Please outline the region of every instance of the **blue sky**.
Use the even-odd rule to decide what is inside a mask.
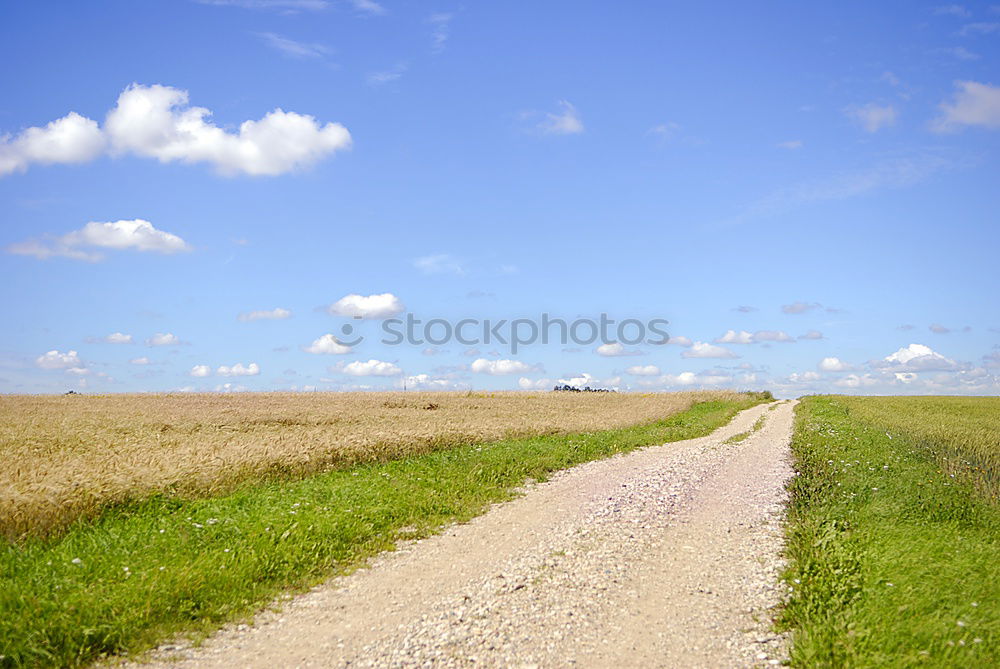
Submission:
[[[396,388],[547,388],[560,381],[630,389],[769,388],[786,397],[815,392],[997,394],[1000,390],[1000,169],[1000,4],[868,3],[439,3],[380,0],[151,1],[5,4],[0,14],[0,195],[0,293],[6,325],[0,331],[0,391],[13,393]],[[538,319],[544,313],[567,319],[668,319],[671,344],[558,343],[523,346],[382,344],[385,318]]]

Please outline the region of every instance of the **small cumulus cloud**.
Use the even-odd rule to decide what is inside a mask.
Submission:
[[[506,359],[489,360],[484,358],[478,358],[469,366],[472,372],[493,375],[505,375],[530,373],[538,370],[537,366],[529,365],[521,361]]]
[[[824,339],[823,333],[817,330],[810,330],[805,333],[798,336],[798,339],[803,340],[819,340]]]
[[[749,344],[754,342],[753,334],[747,331],[742,330],[738,332],[734,330],[728,330],[722,335],[714,340],[715,343],[740,344]]]
[[[952,330],[938,323],[935,323],[928,326],[928,328],[932,333],[937,334],[948,334]]]
[[[229,366],[222,365],[217,368],[216,373],[221,376],[227,377],[236,376],[255,376],[260,374],[260,366],[256,363],[250,363],[245,366],[241,363],[236,363],[235,365]]]
[[[525,377],[520,377],[518,380],[518,387],[523,390],[550,390],[554,384],[552,380],[548,378],[532,379]]]
[[[685,336],[670,336],[667,342],[668,345],[674,345],[686,348],[690,348],[693,344],[693,341],[689,338]]]
[[[836,357],[824,357],[818,365],[819,370],[825,372],[842,372],[851,370],[854,367]]]
[[[724,347],[713,345],[709,343],[699,341],[694,343],[690,349],[684,351],[680,356],[684,358],[708,358],[723,359],[738,358],[739,356]]]
[[[347,129],[339,123],[320,124],[311,116],[276,109],[260,119],[243,121],[236,132],[230,132],[210,121],[211,112],[206,108],[189,106],[188,91],[158,84],[149,86],[134,83],[123,91],[101,127],[94,121],[72,113],[43,127],[31,127],[14,136],[0,134],[0,176],[27,169],[30,164],[75,163],[89,162],[106,153],[115,156],[128,154],[155,159],[160,162],[209,163],[222,175],[238,175],[273,176],[309,166],[333,153],[351,147],[351,136]]]
[[[171,333],[155,333],[154,335],[145,340],[146,345],[151,347],[170,346],[180,345],[182,343],[177,336]]]
[[[71,350],[64,353],[57,350],[51,350],[36,358],[35,364],[42,369],[79,369],[83,367],[76,350]]]
[[[105,343],[114,344],[129,344],[133,343],[133,339],[132,335],[119,332],[115,332],[106,336],[102,339]]]
[[[373,376],[382,377],[397,376],[402,374],[402,369],[393,363],[375,359],[371,359],[367,361],[355,361],[348,363],[341,363],[328,369],[333,373],[340,373],[358,377]]]
[[[135,358],[129,360],[130,364],[136,365],[143,366],[151,364],[150,358],[144,356]]]
[[[290,318],[293,313],[289,310],[280,307],[270,310],[256,310],[247,312],[243,312],[238,315],[238,320],[242,322],[250,322],[260,320],[281,320]]]
[[[315,340],[302,350],[312,354],[319,354],[342,355],[352,352],[352,348],[339,342],[334,335],[329,333],[323,335]]]
[[[931,129],[937,132],[954,132],[966,126],[975,126],[991,129],[1000,128],[1000,86],[972,81],[955,81],[957,90],[952,100],[940,104],[941,115],[931,123]]]
[[[651,364],[652,365],[640,365],[628,367],[625,371],[628,374],[636,376],[661,376],[661,371],[659,367]]]
[[[210,376],[212,372],[211,368],[207,365],[194,365],[189,372],[190,376],[198,378],[204,378]]]
[[[331,315],[365,319],[386,319],[403,312],[405,307],[398,297],[390,293],[384,293],[365,296],[357,294],[349,294],[327,307],[327,312]]]
[[[64,257],[96,263],[106,258],[102,250],[153,252],[167,255],[191,250],[190,245],[178,236],[155,228],[151,222],[141,219],[110,222],[89,222],[81,229],[59,236],[47,236],[10,245],[5,249],[9,254],[30,256],[43,260],[53,257]]]
[[[923,344],[912,343],[906,347],[900,349],[879,361],[873,361],[872,366],[876,368],[892,372],[952,371],[958,370],[962,367],[955,361],[944,356]]]
[[[642,355],[642,351],[631,349],[627,349],[619,342],[612,342],[610,343],[602,344],[595,349],[595,353],[602,356],[609,357],[616,357]]]

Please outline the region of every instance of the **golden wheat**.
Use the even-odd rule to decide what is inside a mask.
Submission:
[[[0,533],[10,537],[48,532],[80,517],[94,515],[107,505],[143,499],[154,493],[206,496],[224,493],[242,482],[274,477],[293,477],[367,461],[384,460],[460,444],[519,436],[609,429],[660,419],[684,410],[698,400],[733,397],[733,393],[696,392],[671,394],[556,393],[311,393],[120,395],[92,396],[0,396]]]

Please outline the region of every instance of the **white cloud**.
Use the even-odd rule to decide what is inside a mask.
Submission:
[[[207,377],[211,375],[211,368],[207,365],[196,365],[192,367],[189,373],[190,376],[195,377],[202,378]]]
[[[138,365],[149,365],[151,361],[150,361],[148,357],[143,356],[143,357],[134,358],[129,361],[131,364]]]
[[[171,333],[157,333],[147,339],[145,343],[149,346],[169,346],[178,345],[181,343],[178,337]]]
[[[797,301],[790,304],[784,305],[781,306],[781,311],[786,314],[795,315],[804,313],[821,307],[820,303],[808,303],[800,301]]]
[[[238,315],[238,320],[242,322],[248,322],[260,320],[280,320],[290,318],[292,314],[290,310],[284,309],[279,307],[272,310],[256,310],[248,312],[243,312]]]
[[[256,363],[249,363],[246,367],[241,363],[237,363],[232,366],[219,366],[215,372],[221,376],[255,376],[260,374],[260,366]]]
[[[464,275],[466,272],[461,262],[453,256],[449,254],[437,254],[416,258],[413,262],[414,267],[426,274],[447,274]]]
[[[657,376],[661,375],[661,371],[658,366],[650,364],[650,365],[633,366],[629,367],[625,370],[628,374],[636,376]]]
[[[309,346],[303,348],[306,352],[314,354],[331,354],[340,355],[352,352],[352,348],[340,343],[333,334],[325,334],[312,342]]]
[[[386,13],[385,8],[377,2],[373,0],[349,0],[351,4],[357,11],[371,15],[381,15]]]
[[[804,145],[803,140],[790,140],[788,141],[784,141],[777,144],[778,147],[790,150],[796,150],[801,149]]]
[[[562,111],[559,113],[546,113],[546,118],[538,127],[544,134],[557,134],[561,135],[576,134],[584,132],[584,126],[575,107],[568,101],[562,100],[558,102]]]
[[[949,359],[925,345],[913,343],[887,356],[881,361],[873,362],[874,367],[893,372],[949,371],[955,371],[961,367],[956,361]]]
[[[756,342],[794,342],[793,338],[783,331],[777,331],[762,330],[754,332],[753,339]]]
[[[135,219],[110,222],[89,222],[83,228],[58,237],[47,237],[14,244],[7,247],[6,252],[17,255],[30,255],[42,260],[56,256],[95,262],[102,260],[105,256],[95,249],[130,250],[168,254],[189,251],[191,247],[180,237],[155,228],[149,221]]]
[[[719,337],[714,340],[715,343],[742,344],[748,344],[753,343],[754,337],[752,333],[745,331],[728,330],[725,334]]]
[[[835,357],[824,357],[818,365],[818,370],[825,372],[840,372],[852,370],[852,366]]]
[[[439,52],[443,50],[450,35],[450,25],[453,15],[448,13],[437,13],[428,17],[427,21],[432,27],[432,51]]]
[[[334,373],[341,373],[356,376],[396,376],[402,374],[402,370],[396,365],[390,362],[381,361],[376,359],[371,359],[367,361],[354,361],[347,364],[341,363],[329,369]]]
[[[348,294],[327,308],[328,313],[346,317],[368,319],[383,319],[391,317],[403,312],[405,307],[398,297],[390,293],[363,296],[356,294]]]
[[[714,358],[718,359],[733,358],[740,357],[731,351],[721,346],[717,346],[704,342],[695,342],[692,347],[681,354],[682,358]]]
[[[599,355],[607,357],[616,357],[641,355],[641,351],[631,349],[627,349],[619,342],[613,342],[600,345],[594,351]]]
[[[670,336],[667,343],[671,345],[675,345],[687,348],[691,347],[693,345],[693,341],[689,338],[684,336]]]
[[[72,113],[41,128],[29,128],[14,137],[0,137],[0,176],[25,169],[32,163],[72,163],[93,160],[107,150],[116,155],[129,153],[157,159],[161,162],[210,163],[222,174],[277,175],[308,166],[333,153],[351,147],[351,137],[346,128],[336,123],[321,125],[311,116],[276,109],[257,121],[248,120],[241,123],[237,132],[229,132],[209,121],[212,112],[204,108],[188,106],[188,91],[161,85],[132,84],[121,93],[115,106],[107,115],[103,129],[94,121]]]
[[[876,132],[882,128],[893,125],[897,119],[898,113],[895,108],[891,105],[880,106],[873,103],[865,105],[848,107],[845,111],[847,115],[864,128],[867,132],[872,133]]]
[[[88,162],[95,159],[105,151],[106,140],[97,123],[72,111],[66,116],[51,122],[43,127],[29,127],[13,137],[6,135],[0,135],[0,176],[17,171],[24,171],[31,163],[46,164],[68,164]]]
[[[322,44],[299,42],[274,33],[267,32],[263,33],[258,33],[258,37],[262,39],[268,46],[288,56],[295,58],[300,58],[323,59],[330,53],[330,49]]]
[[[443,390],[447,390],[458,389],[468,387],[463,383],[454,381],[453,379],[442,377],[432,377],[427,374],[417,374],[419,375],[408,376],[396,383],[398,386],[410,389]]]
[[[835,386],[855,389],[856,388],[869,387],[878,384],[878,379],[869,374],[859,375],[855,374],[851,374],[834,382]]]
[[[809,340],[820,340],[824,338],[822,332],[815,330],[809,330],[804,334],[799,336],[798,339]]]
[[[405,63],[401,63],[387,70],[376,71],[368,74],[365,78],[369,86],[380,86],[397,80],[401,78],[408,68]]]
[[[558,384],[569,385],[576,387],[585,387],[593,385],[597,383],[597,380],[591,374],[584,372],[577,376],[565,379],[561,378],[558,380]]]
[[[554,385],[552,379],[544,378],[535,380],[525,377],[519,377],[518,384],[519,388],[523,390],[549,390]]]
[[[1000,128],[1000,87],[972,81],[955,81],[957,91],[952,102],[943,102],[939,106],[943,114],[931,124],[932,129],[939,132],[952,132],[963,126],[978,126],[992,129]]]
[[[322,126],[311,116],[276,109],[257,121],[244,121],[235,135],[205,120],[212,114],[205,108],[188,106],[188,92],[167,86],[131,84],[120,96],[116,107],[109,112],[104,128],[114,152],[135,154],[158,159],[162,162],[211,163],[221,174],[277,175],[310,165],[336,151],[350,148],[351,135],[341,124],[331,123]]]
[[[119,332],[110,334],[103,338],[104,342],[112,344],[130,344],[133,342],[133,338],[131,334],[126,334]]]
[[[789,375],[788,380],[790,384],[812,383],[818,381],[822,378],[821,375],[813,371],[809,371],[802,373],[793,373]]]
[[[78,356],[77,351],[73,350],[62,353],[57,350],[51,350],[36,358],[35,362],[37,366],[43,369],[60,369],[81,368],[82,364]]]
[[[470,365],[470,369],[474,372],[492,375],[504,375],[529,373],[536,370],[536,367],[517,360],[504,359],[490,360],[483,358],[478,358]]]

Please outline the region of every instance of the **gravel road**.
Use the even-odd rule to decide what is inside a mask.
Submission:
[[[168,644],[151,654],[147,666],[210,667],[383,667],[387,666],[622,667],[726,667],[774,665],[785,657],[784,639],[771,631],[771,610],[784,596],[779,581],[784,484],[792,474],[788,450],[794,403],[785,403],[770,411],[763,405],[746,411],[708,437],[656,446],[564,471],[470,522],[380,556],[365,568],[281,604],[281,611],[260,614],[254,624],[227,627],[196,648]],[[737,445],[723,444],[726,437],[746,431],[763,415],[765,427]]]

